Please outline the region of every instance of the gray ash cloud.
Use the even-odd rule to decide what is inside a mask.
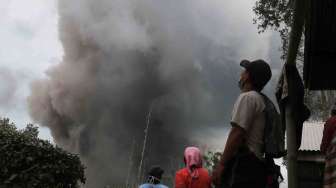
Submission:
[[[62,62],[48,70],[46,79],[38,80],[31,84],[31,95],[28,99],[31,117],[42,126],[49,127],[56,143],[68,150],[79,153],[87,167],[88,182],[85,187],[102,187],[107,184],[124,183],[129,175],[133,181],[137,174],[137,167],[140,160],[147,115],[152,105],[152,112],[144,163],[144,170],[154,164],[160,164],[167,169],[174,169],[182,159],[183,148],[189,144],[196,144],[199,139],[193,135],[210,136],[207,131],[221,126],[228,119],[232,104],[238,92],[237,83],[240,69],[237,64],[242,55],[267,55],[267,42],[261,43],[254,48],[247,48],[248,42],[259,41],[241,31],[252,26],[238,26],[234,24],[232,12],[220,1],[204,2],[200,0],[172,1],[142,0],[59,0],[59,31],[64,50],[64,56]],[[131,161],[133,165],[129,168]]]

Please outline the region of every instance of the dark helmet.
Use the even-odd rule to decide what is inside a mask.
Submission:
[[[252,61],[244,60],[241,61],[240,66],[244,67],[248,72],[249,72],[252,83],[257,90],[261,91],[268,82],[271,79],[272,75],[271,69],[268,63],[267,63],[263,60],[259,59],[259,60]]]

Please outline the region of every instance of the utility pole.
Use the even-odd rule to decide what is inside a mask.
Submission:
[[[287,141],[287,158],[288,180],[288,188],[298,188],[297,163],[297,147],[296,126],[293,119],[293,113],[296,113],[292,109],[293,100],[296,100],[296,96],[289,95],[289,99],[286,104],[285,110],[286,114],[286,119]],[[305,7],[306,0],[295,0],[295,5],[294,9],[293,20],[290,35],[290,39],[287,57],[286,62],[289,65],[296,65],[296,59],[302,35],[306,8]],[[286,81],[291,82],[291,79]]]
[[[142,167],[144,159],[144,156],[146,148],[148,136],[149,127],[151,118],[152,108],[153,105],[151,104],[148,112],[147,117],[146,127],[144,131],[144,138],[143,147],[142,149],[141,158],[138,170],[138,182],[140,182],[141,178],[142,171]]]

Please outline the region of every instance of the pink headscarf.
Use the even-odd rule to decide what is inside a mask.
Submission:
[[[192,178],[198,178],[199,174],[197,169],[202,167],[202,156],[200,150],[196,147],[187,147],[185,150],[184,154],[185,158],[186,166],[191,175]]]

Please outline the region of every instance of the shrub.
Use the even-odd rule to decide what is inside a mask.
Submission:
[[[74,188],[79,187],[79,183],[85,183],[84,168],[78,156],[65,151],[58,147],[53,145],[49,142],[38,138],[38,128],[30,123],[24,130],[18,130],[13,123],[10,123],[9,119],[0,119],[0,187],[12,187],[55,188]]]
[[[216,164],[219,162],[222,154],[221,152],[216,152],[208,151],[204,156],[205,166],[209,171],[211,173]]]

